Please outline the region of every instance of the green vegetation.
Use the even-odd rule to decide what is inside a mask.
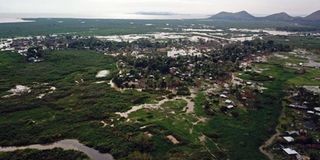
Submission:
[[[292,28],[299,29],[314,30],[318,29],[317,28],[304,25],[298,25],[294,23],[288,22],[255,21],[213,20],[205,20],[201,19],[195,20],[127,20],[105,19],[64,19],[54,18],[50,19],[44,18],[40,18],[36,19],[27,19],[35,22],[4,24],[0,24],[0,38],[22,36],[41,35],[56,34],[60,34],[64,33],[82,35],[101,35],[103,36],[108,35],[131,34],[146,33],[162,31],[166,32],[171,31],[163,29],[168,27],[167,24],[169,24],[169,27],[180,28],[181,26],[188,27],[200,27],[204,25],[208,25],[223,29],[236,28],[247,28],[251,29],[264,28],[277,28],[281,30],[292,30]],[[154,24],[151,26],[146,26],[146,24]],[[180,31],[179,29],[176,31]]]
[[[263,73],[244,72],[241,77],[244,79],[264,84],[267,89],[262,94],[258,94],[254,102],[253,108],[236,108],[230,115],[225,113],[216,113],[212,116],[207,116],[203,107],[206,103],[206,95],[200,91],[195,99],[195,116],[191,116],[183,114],[170,114],[171,110],[159,111],[141,111],[131,114],[132,118],[138,121],[142,126],[147,125],[152,125],[144,131],[151,133],[161,134],[154,137],[165,139],[165,135],[172,134],[184,144],[188,146],[193,145],[201,147],[197,152],[202,153],[211,154],[205,150],[207,146],[214,155],[219,155],[219,159],[267,159],[258,149],[275,131],[282,109],[282,101],[286,94],[286,90],[291,86],[311,84],[316,85],[320,83],[313,78],[319,74],[318,70],[308,68],[304,74],[297,73],[297,69],[291,68],[287,68],[281,59],[277,58],[271,58],[269,62],[254,64],[254,67],[262,69]],[[301,62],[306,62],[306,58],[298,58],[287,53],[276,53],[284,56],[288,56],[288,63],[298,64]],[[195,122],[195,118],[200,116],[207,117],[207,122],[192,126],[192,122]],[[167,148],[166,152],[172,152],[167,145],[162,144],[163,142],[159,140],[162,143],[155,145],[163,148]],[[206,136],[206,140],[203,144],[199,140],[202,134]],[[180,151],[182,155],[186,156],[186,150],[183,145],[184,150]],[[188,128],[192,128],[192,133],[188,132]],[[170,108],[175,108],[173,103]],[[194,156],[200,155],[191,153]],[[178,148],[179,145],[173,148]]]
[[[151,151],[151,155],[156,159],[166,159],[170,157],[175,157],[179,159],[185,159],[189,156],[195,154],[203,150],[202,146],[198,138],[201,134],[193,123],[197,122],[197,118],[193,116],[186,113],[184,109],[187,104],[185,100],[178,99],[167,102],[162,105],[162,109],[150,110],[140,110],[131,114],[129,118],[132,121],[137,125],[141,126],[143,131],[151,134],[153,136],[149,139],[152,139],[153,145],[156,150]],[[165,137],[169,135],[173,135],[179,142],[179,144],[173,144]],[[203,124],[198,124],[201,126]]]
[[[46,143],[68,138],[78,139],[83,143],[96,148],[104,152],[110,152],[116,157],[123,157],[131,153],[134,147],[137,142],[128,139],[128,135],[137,130],[137,127],[124,124],[118,124],[115,120],[115,127],[105,126],[100,122],[104,120],[110,124],[115,112],[128,110],[133,105],[148,102],[155,98],[156,95],[144,92],[138,92],[133,90],[129,90],[122,93],[114,90],[107,83],[95,84],[96,81],[109,80],[112,73],[116,71],[114,59],[94,52],[84,51],[71,50],[67,51],[57,51],[44,54],[44,61],[39,63],[28,63],[23,57],[13,53],[0,53],[0,66],[1,79],[0,90],[1,96],[9,94],[6,91],[18,84],[30,87],[32,91],[23,95],[6,98],[1,98],[0,105],[0,146],[22,145],[38,143]],[[95,78],[96,72],[106,69],[111,70],[111,75],[100,79]],[[47,89],[52,86],[57,87],[55,91],[49,94]],[[48,93],[41,99],[35,98],[42,93]]]
[[[274,66],[273,70],[275,79],[273,81],[265,82],[265,87],[268,88],[265,92],[258,96],[255,103],[255,109],[249,109],[246,111],[240,111],[239,117],[235,118],[228,117],[220,114],[216,116],[209,122],[212,127],[211,132],[217,133],[220,136],[217,140],[223,147],[227,149],[227,154],[230,155],[230,159],[266,159],[266,157],[260,153],[258,149],[260,145],[262,145],[264,141],[270,137],[274,131],[272,128],[275,128],[279,116],[280,116],[282,105],[282,99],[285,95],[283,91],[285,87],[285,82],[287,78],[291,76],[290,73],[279,70],[278,66]],[[252,80],[249,75],[246,79]],[[269,75],[267,72],[263,74]],[[271,68],[274,65],[270,65]],[[245,154],[249,152],[251,154]]]
[[[262,160],[267,158],[258,149],[261,144],[273,134],[282,110],[282,101],[285,96],[285,90],[292,86],[309,84],[310,85],[319,85],[319,81],[314,78],[320,74],[318,69],[307,68],[304,72],[298,72],[300,67],[289,67],[277,58],[272,58],[267,62],[254,64],[254,68],[263,69],[263,73],[243,72],[241,78],[255,82],[262,83],[267,89],[262,93],[257,95],[252,106],[247,108],[237,107],[230,112],[223,112],[217,109],[211,114],[206,114],[207,96],[205,92],[199,91],[195,98],[191,100],[184,98],[171,100],[162,104],[160,108],[152,109],[142,109],[130,114],[127,119],[118,117],[114,112],[124,112],[137,105],[148,103],[153,103],[169,93],[155,90],[138,92],[132,89],[119,92],[112,88],[107,84],[117,73],[116,58],[90,51],[76,50],[66,50],[62,51],[53,51],[41,53],[42,62],[32,63],[16,53],[6,52],[0,53],[0,146],[27,145],[37,143],[48,143],[63,139],[77,139],[87,145],[95,148],[102,152],[108,152],[118,159],[231,159]],[[42,151],[28,150],[9,153],[0,153],[0,159],[17,160],[21,157],[29,159],[47,156],[49,160],[62,156],[71,159],[87,159],[82,154],[54,149],[56,150]],[[9,90],[19,84],[30,87],[32,92],[5,98]],[[288,57],[287,62],[297,64],[307,60],[285,53],[276,53]],[[188,87],[178,88],[178,94],[188,96],[190,92]],[[110,74],[102,78],[96,78],[96,74],[102,70],[109,70]],[[185,107],[194,102],[194,113],[186,113]],[[236,61],[239,56],[235,54],[230,57]],[[225,51],[232,53],[236,48]]]
[[[314,49],[319,49],[320,45],[320,42],[319,37],[307,36],[272,36],[270,37],[266,37],[265,39],[271,40],[271,39],[275,41],[276,43],[283,44],[287,44],[295,48],[299,48]]]
[[[145,24],[150,23],[155,21],[143,21],[145,20],[138,21],[134,21],[134,24],[130,24],[131,20],[119,20],[87,19],[51,19],[42,18],[38,19],[28,19],[36,22],[5,24],[1,24],[0,27],[1,32],[0,37],[4,38],[5,37],[28,36],[33,35],[39,35],[58,34],[67,33],[71,34],[92,35],[102,35],[123,34],[142,33],[146,33],[155,31],[159,31],[159,29],[152,26],[145,26]],[[166,24],[164,22],[163,26]]]
[[[21,150],[13,152],[10,152],[0,153],[0,159],[3,160],[58,160],[56,159],[63,160],[89,160],[89,158],[85,155],[79,152],[73,151],[64,151],[61,149],[54,149],[50,150],[45,150],[41,151],[37,150]]]
[[[265,92],[258,96],[255,103],[255,109],[249,109],[245,111],[238,110],[239,114],[238,118],[229,117],[223,114],[217,114],[208,122],[209,124],[205,131],[206,135],[214,137],[216,142],[222,147],[226,149],[226,155],[230,155],[230,159],[266,159],[258,150],[259,146],[275,131],[271,128],[275,128],[278,122],[278,117],[280,116],[282,109],[282,98],[287,95],[284,91],[292,86],[303,85],[319,85],[319,81],[315,80],[315,76],[319,75],[319,69],[307,69],[305,74],[298,74],[295,69],[286,68],[281,60],[272,57],[269,62],[265,63],[255,64],[254,67],[265,69],[262,74],[253,74],[243,73],[241,77],[248,80],[260,82],[263,82],[265,87],[268,88]],[[297,60],[298,58],[289,57],[288,62],[300,62],[304,60],[302,59]],[[273,76],[272,80],[265,79],[264,77]],[[251,154],[245,154],[249,152]]]
[[[291,109],[284,107],[285,104],[282,99],[288,94],[284,91],[300,86],[307,85],[320,85],[320,82],[314,78],[320,75],[319,69],[311,68],[307,68],[298,66],[296,67],[291,67],[287,66],[282,62],[284,61],[295,64],[306,61],[303,57],[298,58],[289,53],[276,53],[289,57],[285,60],[274,57],[271,57],[269,61],[266,63],[255,64],[254,67],[258,68],[265,69],[260,76],[272,76],[274,80],[265,82],[265,86],[269,89],[261,95],[258,99],[261,99],[262,103],[258,104],[260,109],[252,113],[252,117],[257,117],[249,121],[259,122],[259,119],[265,119],[265,122],[253,127],[255,131],[248,132],[247,136],[252,134],[250,133],[256,133],[253,135],[261,135],[261,137],[253,136],[249,139],[253,140],[257,138],[267,139],[269,132],[269,138],[273,130],[267,129],[268,122],[271,127],[269,128],[274,128],[279,122],[277,122],[277,118],[282,111],[284,116],[280,117],[280,123],[277,127],[283,131],[284,124],[287,124],[287,126],[291,126],[293,122],[303,119]],[[247,79],[252,79],[252,75],[247,73],[240,77]],[[305,72],[303,73],[296,72],[304,68]],[[266,132],[261,132],[265,126]],[[276,153],[283,156],[283,153]],[[247,147],[245,146],[239,145],[239,147]],[[235,143],[232,147],[237,146]],[[233,132],[230,131],[230,133],[235,133]],[[247,126],[248,124],[244,125]]]
[[[203,107],[205,104],[204,104],[206,100],[206,97],[204,93],[203,92],[199,92],[197,96],[195,98],[195,113],[200,116],[204,116],[205,114]]]

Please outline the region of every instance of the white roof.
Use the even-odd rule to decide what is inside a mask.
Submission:
[[[228,99],[224,101],[226,102],[224,103],[232,103],[232,101]]]
[[[316,113],[313,111],[307,111],[307,113],[312,114]]]
[[[293,142],[294,140],[294,138],[290,136],[285,136],[287,137],[282,137],[288,142]]]
[[[320,112],[320,107],[315,107],[314,110]]]
[[[290,148],[283,148],[283,149],[286,153],[290,155],[295,155],[299,153],[294,150]]]
[[[288,133],[290,135],[295,134],[299,135],[299,131],[286,131],[286,133]]]
[[[221,94],[220,97],[225,98],[227,98],[227,96],[223,94]]]
[[[228,105],[227,108],[230,109],[234,108],[234,106],[232,105]]]

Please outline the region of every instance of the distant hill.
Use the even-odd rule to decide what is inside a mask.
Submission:
[[[291,16],[284,12],[279,13],[273,14],[262,18],[266,20],[277,21],[290,21],[294,20],[294,17]]]
[[[230,12],[221,12],[217,14],[212,16],[212,17],[209,18],[211,19],[218,19],[235,20],[254,20],[255,18],[254,16],[245,11],[241,11],[239,12],[234,13]]]
[[[313,21],[320,21],[320,10],[317,11],[305,17],[304,16],[304,20]]]
[[[310,25],[319,27],[320,25],[320,10],[319,10],[305,17],[293,17],[288,14],[284,12],[282,12],[263,17],[256,17],[245,11],[235,12],[236,13],[228,12],[221,12],[217,14],[210,17],[209,18],[209,19],[220,20],[229,20],[252,21],[267,21],[284,22],[288,22],[297,23],[305,25]]]

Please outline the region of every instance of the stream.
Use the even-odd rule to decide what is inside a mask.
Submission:
[[[18,150],[32,149],[43,150],[48,150],[56,148],[61,148],[65,150],[73,150],[81,152],[87,155],[90,159],[95,160],[114,160],[113,156],[111,154],[105,153],[101,153],[98,151],[92,148],[90,148],[81,143],[77,140],[73,139],[66,139],[64,140],[58,141],[54,143],[50,144],[43,145],[39,144],[35,144],[26,146],[15,147],[17,146],[5,147],[0,147],[0,152],[10,152]]]

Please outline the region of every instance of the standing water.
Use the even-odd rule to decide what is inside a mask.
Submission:
[[[57,148],[61,148],[65,150],[73,150],[82,152],[87,155],[90,159],[95,160],[113,160],[113,156],[111,154],[105,153],[101,153],[98,151],[92,148],[90,148],[82,144],[77,140],[71,139],[65,139],[67,140],[62,140],[54,143],[52,144],[44,145],[36,144],[27,146],[15,147],[0,147],[0,152],[10,152],[18,150],[31,149],[43,150],[47,150]]]

